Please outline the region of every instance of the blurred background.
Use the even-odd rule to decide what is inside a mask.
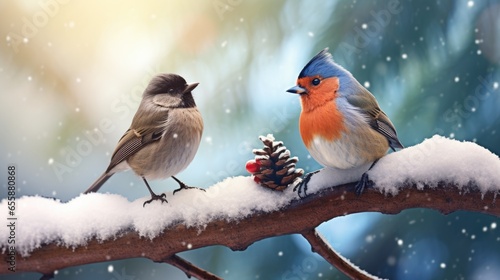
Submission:
[[[189,168],[177,177],[189,184],[206,188],[229,176],[246,175],[245,162],[253,156],[250,149],[260,147],[258,135],[272,133],[300,158],[299,167],[312,171],[321,168],[307,153],[298,133],[299,99],[284,91],[294,85],[299,72],[309,59],[325,47],[329,47],[336,61],[352,72],[355,77],[377,97],[382,108],[395,124],[403,144],[412,146],[435,134],[475,142],[500,155],[500,1],[492,1],[287,1],[212,0],[206,1],[118,1],[25,0],[0,2],[0,122],[2,134],[0,148],[2,165],[15,164],[18,170],[19,195],[40,195],[68,201],[83,192],[106,168],[116,143],[130,124],[144,89],[153,75],[162,72],[177,72],[189,82],[200,82],[193,95],[206,122],[200,150]],[[497,279],[500,274],[500,219],[480,214],[459,212],[446,216],[426,209],[410,209],[396,215],[365,213],[335,219],[321,225],[319,229],[339,252],[370,273],[389,279]],[[233,252],[225,247],[215,246],[179,254],[184,258],[226,279],[346,279],[343,275],[311,251],[307,242],[300,236],[283,236],[257,242],[242,252]],[[178,269],[145,259],[133,259],[58,270],[57,279],[187,279]],[[128,172],[113,176],[101,190],[122,195],[131,200],[148,196],[141,180]],[[178,186],[173,180],[153,181],[153,188],[159,192],[172,190]],[[38,279],[39,274],[3,275],[1,279]],[[6,179],[2,174],[2,190],[0,198],[6,198]]]

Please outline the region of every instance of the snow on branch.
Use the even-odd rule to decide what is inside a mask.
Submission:
[[[423,143],[386,156],[369,172],[370,179],[374,181],[374,187],[366,190],[359,198],[354,193],[354,183],[368,167],[345,171],[325,169],[312,177],[308,191],[309,196],[301,199],[289,189],[281,193],[258,186],[250,177],[229,178],[203,191],[187,190],[168,196],[169,204],[154,203],[142,208],[143,198],[130,202],[120,195],[95,193],[80,196],[66,203],[42,197],[22,197],[17,200],[18,225],[16,229],[16,272],[38,272],[49,275],[55,271],[66,267],[113,260],[142,257],[158,262],[174,263],[178,267],[184,267],[186,272],[192,270],[189,263],[175,257],[176,253],[213,245],[223,245],[235,250],[243,250],[254,242],[270,237],[288,234],[300,234],[317,244],[316,249],[327,260],[332,259],[332,253],[314,233],[314,229],[322,223],[336,217],[361,212],[379,212],[393,215],[405,209],[420,207],[434,209],[446,214],[459,210],[479,212],[500,217],[500,207],[495,204],[496,193],[500,188],[500,161],[496,155],[473,143],[456,141],[436,136]],[[4,259],[8,259],[8,227],[0,230],[0,245]],[[0,262],[0,273],[8,273],[9,262]],[[0,201],[0,209],[7,209],[7,200]],[[7,219],[6,211],[0,211],[0,219]]]

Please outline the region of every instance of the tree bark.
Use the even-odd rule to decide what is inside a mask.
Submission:
[[[309,230],[301,234],[310,243],[312,251],[320,255],[331,264],[347,276],[352,279],[363,280],[367,280],[376,279],[375,277],[360,269],[335,251],[321,235],[320,233],[315,230]]]

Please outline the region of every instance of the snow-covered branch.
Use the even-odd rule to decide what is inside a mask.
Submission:
[[[360,198],[354,194],[354,184],[348,184],[324,190],[301,200],[296,200],[282,209],[272,212],[257,212],[237,221],[228,221],[224,219],[216,219],[205,225],[203,229],[182,224],[172,225],[152,240],[141,236],[135,231],[131,229],[125,231],[115,238],[101,241],[94,238],[85,245],[74,248],[59,245],[57,241],[43,245],[31,252],[30,256],[17,255],[16,272],[31,271],[48,274],[66,267],[106,261],[140,257],[148,258],[159,263],[177,253],[213,245],[223,245],[235,250],[243,250],[254,242],[270,237],[288,234],[302,233],[315,228],[321,223],[337,217],[354,213],[375,211],[387,214],[395,214],[405,209],[418,207],[434,209],[446,214],[459,210],[479,212],[500,217],[500,208],[495,202],[495,196],[492,192],[484,195],[479,191],[472,189],[460,193],[454,185],[444,184],[439,188],[419,190],[414,186],[409,186],[393,197],[388,197],[374,189],[369,189]],[[1,272],[7,272],[8,262],[0,262]],[[150,222],[154,222],[153,216]]]
[[[13,232],[4,228],[0,230],[0,247],[5,261],[0,263],[0,273],[9,273],[14,258],[15,272],[38,272],[48,275],[66,267],[122,259],[142,257],[158,262],[168,263],[180,268],[190,275],[211,278],[215,276],[175,256],[177,253],[213,245],[223,245],[235,250],[243,250],[256,241],[271,237],[290,234],[302,234],[320,255],[344,272],[352,270],[356,273],[356,268],[340,258],[315,232],[315,228],[322,223],[337,217],[360,212],[378,212],[392,215],[409,208],[425,208],[434,209],[446,214],[459,210],[479,212],[500,217],[500,207],[495,202],[496,195],[500,189],[500,161],[496,155],[473,143],[435,137],[420,144],[382,158],[368,174],[375,184],[358,197],[354,191],[355,182],[368,166],[346,171],[326,169],[313,176],[309,183],[308,196],[300,199],[290,188],[280,192],[261,187],[250,177],[229,178],[201,192],[197,190],[185,190],[174,195],[168,194],[169,204],[154,203],[142,208],[144,197],[131,202],[119,195],[97,193],[81,195],[66,203],[43,197],[22,197],[16,200],[18,221],[15,230],[16,243],[13,250],[7,241]],[[0,202],[0,209],[7,209],[7,199]],[[0,213],[0,219],[7,220],[7,213]]]

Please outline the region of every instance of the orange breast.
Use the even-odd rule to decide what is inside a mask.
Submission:
[[[310,86],[310,80],[315,77],[305,77],[298,80],[299,84],[304,84],[309,93],[301,95],[302,112],[300,117],[299,126],[300,131],[304,144],[309,148],[314,137],[319,136],[329,141],[337,139],[341,136],[342,131],[344,131],[345,127],[342,114],[338,110],[335,100],[339,84],[338,78],[334,77],[323,79],[321,83],[316,87]]]
[[[304,144],[309,148],[315,135],[330,141],[340,138],[341,134],[345,129],[342,114],[338,111],[334,101],[329,101],[329,102],[319,107],[312,111],[302,112],[300,117],[299,128]]]

